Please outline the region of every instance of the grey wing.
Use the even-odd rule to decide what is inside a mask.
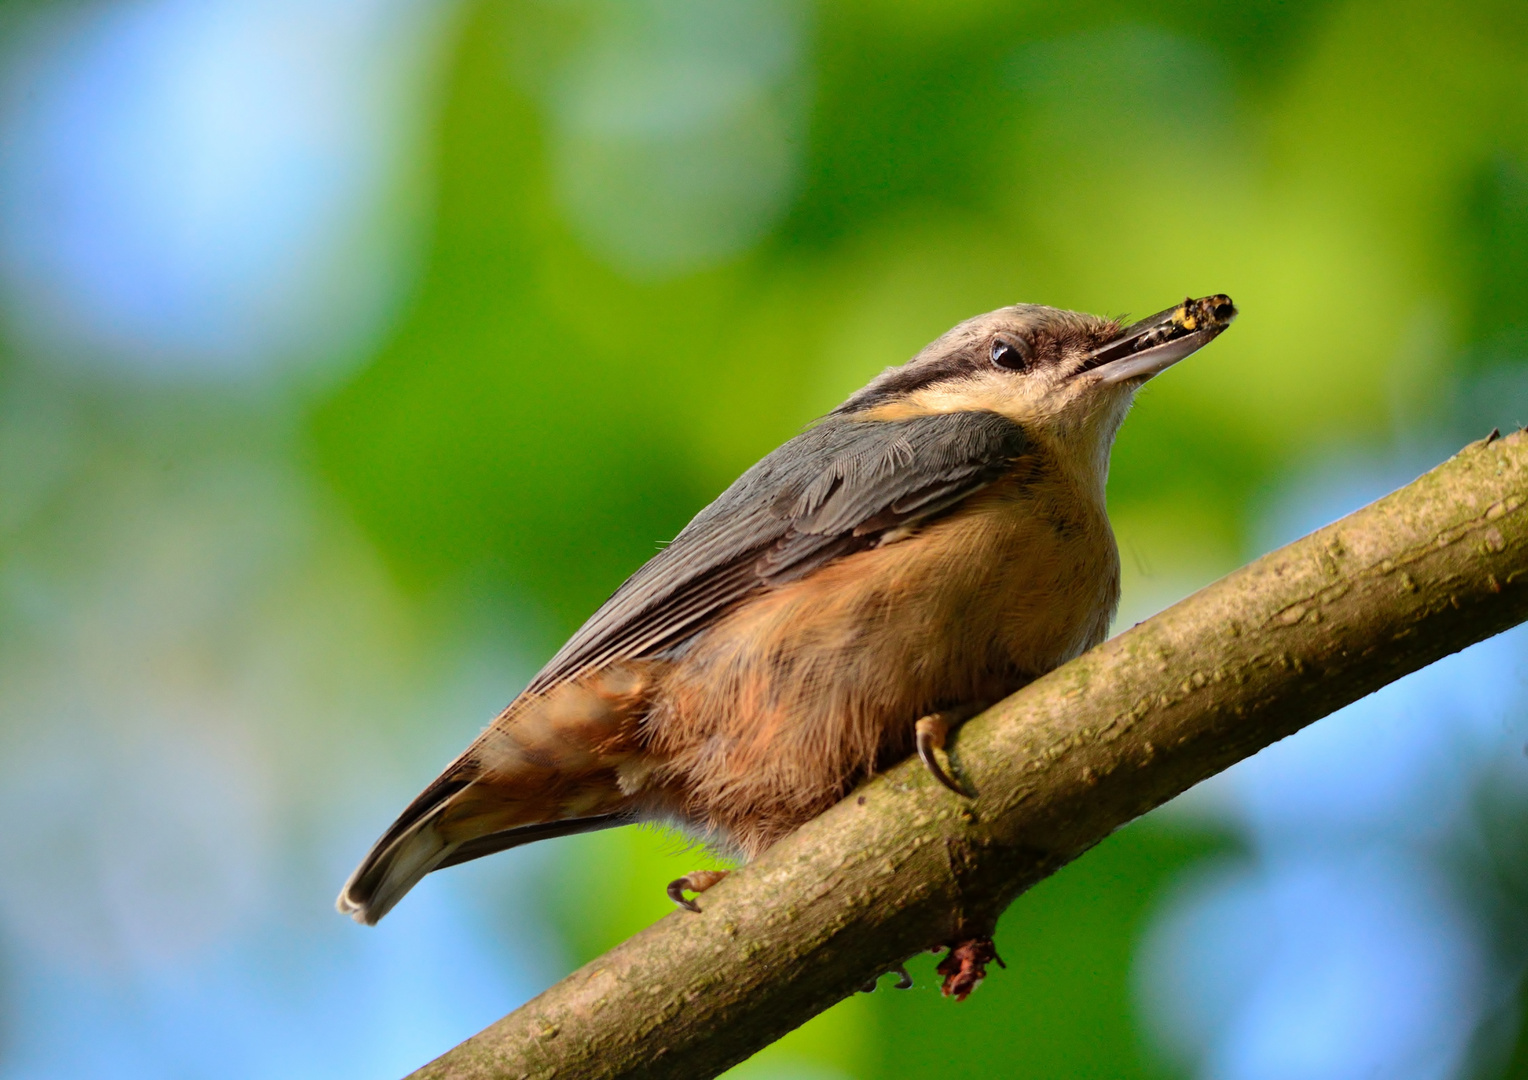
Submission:
[[[1027,447],[1020,426],[992,412],[955,412],[887,422],[833,416],[786,443],[755,465],[694,519],[668,546],[635,573],[572,637],[530,684],[529,691],[541,691],[587,668],[619,659],[657,655],[695,635],[753,592],[800,577],[834,559],[876,545],[887,531],[914,525],[944,511],[1004,474]]]

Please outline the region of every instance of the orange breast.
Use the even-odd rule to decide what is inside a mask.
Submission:
[[[910,753],[915,721],[936,709],[996,700],[1103,639],[1118,596],[1118,557],[1104,510],[1059,478],[1046,483],[1011,480],[992,486],[952,514],[895,543],[859,553],[747,602],[708,631],[662,676],[644,732],[662,765],[654,774],[671,812],[730,839],[750,855],[829,806],[872,769]]]

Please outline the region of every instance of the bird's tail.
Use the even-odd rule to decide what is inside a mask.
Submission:
[[[456,846],[444,836],[436,824],[455,796],[467,788],[471,782],[452,778],[453,769],[449,769],[422,792],[375,844],[345,883],[336,902],[337,910],[367,925],[375,924],[424,876],[440,866],[453,852]]]
[[[551,821],[534,821],[473,835],[453,826],[451,810],[459,795],[470,793],[471,783],[448,791],[444,776],[418,797],[374,846],[345,883],[336,902],[337,910],[363,924],[374,925],[428,873],[538,840],[614,827],[636,820],[629,812],[612,812]]]
[[[374,924],[429,872],[536,840],[614,826],[633,820],[633,801],[621,777],[637,749],[631,738],[644,685],[632,673],[606,670],[584,681],[565,684],[546,694],[522,697],[410,804],[372,848],[344,886],[335,906],[361,923]]]

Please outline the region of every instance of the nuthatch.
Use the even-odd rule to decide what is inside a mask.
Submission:
[[[916,751],[940,782],[960,793],[940,759],[949,727],[1104,640],[1119,597],[1119,560],[1104,501],[1111,444],[1139,386],[1219,335],[1237,313],[1228,296],[1187,301],[1123,329],[1118,321],[1035,305],[1009,306],[961,323],[899,367],[889,368],[823,419],[755,464],[613,594],[458,759],[422,792],[381,837],[342,889],[338,910],[374,924],[426,873],[529,842],[640,821],[671,822],[731,853],[751,858],[838,800],[863,778]],[[981,977],[991,941],[977,937],[954,945],[943,966],[946,992],[963,998]],[[721,877],[713,870],[678,879],[668,891],[682,906]]]

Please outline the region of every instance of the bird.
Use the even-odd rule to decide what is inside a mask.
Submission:
[[[1104,499],[1112,443],[1141,385],[1217,337],[1238,314],[1229,297],[1220,294],[1184,301],[1135,323],[1033,304],[1013,304],[961,322],[899,366],[889,367],[836,408],[752,466],[617,589],[469,746],[401,812],[345,883],[336,906],[359,922],[375,925],[426,873],[535,841],[637,822],[672,824],[722,853],[747,861],[832,805],[871,775],[914,753],[955,798],[967,794],[945,763],[948,733],[967,718],[1104,640],[1118,604],[1120,563]],[[985,939],[951,944],[944,990],[961,999],[996,953]],[[698,912],[697,896],[727,872],[687,874],[667,887],[677,905]]]

